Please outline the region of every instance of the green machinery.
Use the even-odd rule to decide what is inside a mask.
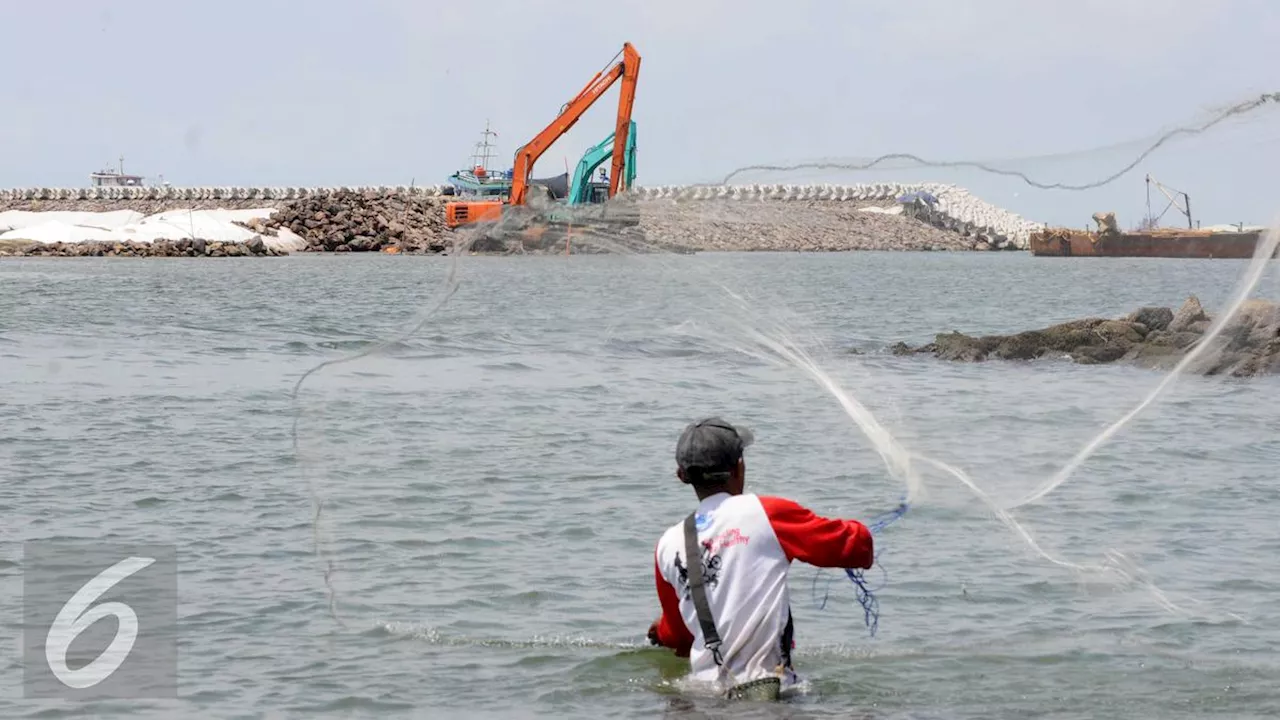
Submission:
[[[586,152],[575,169],[566,200],[568,205],[573,206],[604,202],[608,197],[609,182],[606,178],[592,182],[591,177],[595,170],[612,156],[615,134],[611,133],[607,138]],[[624,159],[624,188],[632,188],[636,175],[636,121],[630,121]]]

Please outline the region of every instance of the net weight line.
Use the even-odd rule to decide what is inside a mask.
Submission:
[[[952,168],[973,168],[993,174],[1019,178],[1029,186],[1040,189],[1079,191],[1097,188],[1109,184],[1132,170],[1158,149],[1174,138],[1183,135],[1196,136],[1233,117],[1251,112],[1270,103],[1280,103],[1280,92],[1262,94],[1256,98],[1233,105],[1219,112],[1203,123],[1180,126],[1165,133],[1127,165],[1110,175],[1096,181],[1080,184],[1039,182],[1020,171],[998,168],[983,162],[962,160],[956,161],[929,160],[910,153],[893,153],[882,155],[864,163],[841,161],[823,161],[785,165],[758,164],[740,167],[727,174],[718,185],[728,185],[732,179],[741,174],[753,171],[765,171],[786,172],[808,169],[823,170],[868,170],[891,160],[909,160],[921,167]],[[714,187],[714,184],[701,184],[694,187]]]

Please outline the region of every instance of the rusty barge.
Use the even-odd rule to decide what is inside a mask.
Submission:
[[[1265,228],[1238,226],[1220,226],[1201,229],[1193,223],[1189,196],[1184,192],[1166,187],[1148,174],[1146,178],[1147,192],[1147,214],[1137,230],[1119,231],[1114,212],[1097,212],[1092,217],[1097,226],[1097,232],[1065,228],[1048,228],[1032,233],[1029,239],[1029,249],[1033,255],[1065,257],[1132,257],[1250,259],[1265,232]],[[1159,228],[1161,218],[1173,207],[1187,219],[1187,229]],[[1152,212],[1152,186],[1169,200],[1168,204],[1158,215]]]
[[[1143,257],[1225,259],[1250,259],[1264,231],[1255,229],[1235,231],[1161,229],[1129,232],[1092,232],[1058,228],[1034,232],[1030,237],[1030,252],[1037,256],[1080,257]]]

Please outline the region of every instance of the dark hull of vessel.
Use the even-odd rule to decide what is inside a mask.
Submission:
[[[1102,234],[1060,229],[1053,229],[1033,233],[1030,238],[1030,250],[1033,255],[1060,257],[1147,257],[1221,259],[1250,259],[1263,235],[1261,231],[1232,232],[1187,231],[1130,232],[1115,234]]]

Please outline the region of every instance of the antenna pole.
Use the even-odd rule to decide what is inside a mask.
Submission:
[[[1146,190],[1146,208],[1148,225],[1151,226],[1154,224],[1154,219],[1152,215],[1150,190],[1151,180],[1150,176],[1148,173],[1145,178]]]
[[[493,155],[490,151],[492,144],[488,141],[491,135],[496,136],[496,133],[493,133],[490,128],[490,122],[487,118],[482,145],[484,152],[482,157],[484,165],[487,167],[488,162]]]

